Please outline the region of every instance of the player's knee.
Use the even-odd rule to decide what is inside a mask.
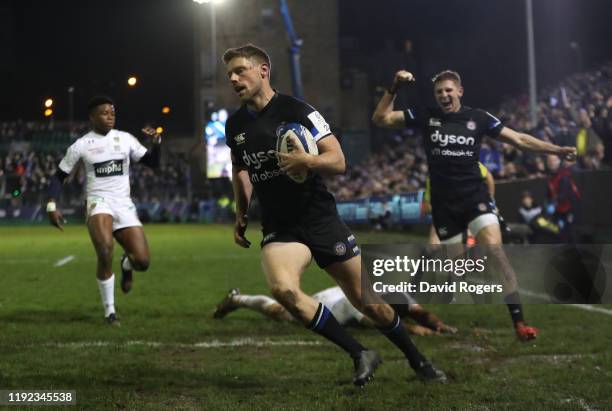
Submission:
[[[137,271],[147,271],[149,267],[150,263],[150,261],[148,257],[137,257],[132,261],[131,261],[133,268]]]
[[[356,308],[359,308],[362,313],[371,318],[377,318],[380,314],[380,310],[376,307],[378,307],[378,305],[372,304],[361,304],[361,306]]]
[[[297,291],[292,288],[285,285],[275,285],[271,287],[271,292],[274,298],[285,307],[289,308],[295,307],[297,299]]]
[[[383,322],[387,320],[391,321],[395,314],[391,308],[387,305],[381,304],[364,304],[361,309],[362,313],[369,317],[377,322]]]
[[[111,242],[110,244],[106,244],[98,245],[96,248],[96,253],[99,261],[105,263],[109,264],[112,263],[113,253],[113,247]]]

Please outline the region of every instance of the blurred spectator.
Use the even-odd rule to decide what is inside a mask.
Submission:
[[[542,207],[536,204],[531,193],[529,191],[525,191],[522,195],[521,200],[521,205],[519,209],[520,220],[524,223],[529,225],[536,217],[542,213]]]
[[[552,215],[555,222],[561,229],[562,242],[575,243],[575,236],[573,228],[576,222],[575,217],[578,213],[578,209],[580,205],[581,195],[572,177],[571,171],[568,167],[564,167],[558,156],[554,155],[547,155],[547,165],[550,175],[548,182],[548,195],[549,207],[548,214]]]
[[[555,243],[559,243],[561,236],[561,229],[550,217],[546,215],[542,207],[535,202],[532,195],[528,190],[522,193],[521,201],[521,205],[518,210],[521,221],[528,225],[531,231],[527,238],[530,243],[542,244]]]

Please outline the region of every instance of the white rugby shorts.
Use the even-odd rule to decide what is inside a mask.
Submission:
[[[108,214],[112,216],[113,220],[113,231],[128,227],[139,226],[143,226],[138,217],[136,208],[131,198],[114,199],[95,196],[87,197],[86,214],[86,219],[98,214]]]

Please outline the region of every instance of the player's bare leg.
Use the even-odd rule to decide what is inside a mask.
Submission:
[[[522,307],[519,296],[516,275],[506,255],[501,246],[502,242],[502,238],[500,228],[498,224],[493,224],[483,227],[477,234],[477,243],[488,246],[488,251],[493,255],[501,270],[505,287],[508,292],[504,297],[511,315],[514,325],[517,337],[520,341],[528,341],[536,338],[538,334],[538,329],[525,325]]]
[[[145,271],[149,268],[150,258],[149,247],[142,227],[137,226],[119,229],[114,232],[114,237],[123,248],[125,252],[121,259],[121,268],[122,272],[121,285],[122,290],[125,294],[131,290],[133,282],[133,270],[140,271]]]
[[[312,257],[309,248],[300,243],[285,243],[275,242],[263,246],[261,263],[270,290],[274,298],[282,305],[297,319],[306,325],[310,323],[318,307],[317,301],[301,290],[300,283],[301,275],[310,262]]]
[[[241,294],[239,289],[233,288],[228,292],[226,296],[217,306],[213,314],[213,318],[218,319],[222,319],[228,314],[240,308],[244,308],[259,312],[265,316],[274,320],[291,322],[295,320],[291,314],[280,304],[275,300],[265,295],[249,295]]]
[[[438,236],[434,226],[433,224],[431,225],[430,226],[430,231],[428,239],[428,244],[431,245],[440,245],[441,243],[439,236]]]
[[[96,275],[103,305],[105,313],[105,317],[110,324],[118,325],[114,304],[114,276],[112,270],[113,246],[113,238],[112,229],[113,219],[111,215],[107,214],[96,214],[88,218],[87,225],[90,237],[95,249],[97,257],[97,264]]]
[[[300,287],[300,276],[311,261],[312,255],[309,249],[303,244],[295,242],[287,243],[272,242],[264,246],[262,250],[262,267],[271,291],[275,299],[287,309],[287,311],[313,331],[329,340],[344,350],[353,358],[355,369],[353,381],[355,385],[363,386],[370,380],[381,361],[377,353],[372,350],[368,350],[344,330],[328,308],[303,292]]]
[[[446,377],[444,373],[436,369],[432,365],[418,350],[411,340],[398,314],[386,303],[369,288],[364,291],[369,293],[368,300],[377,302],[373,304],[364,304],[361,283],[361,256],[358,255],[348,260],[332,264],[325,269],[336,281],[343,291],[351,304],[374,322],[379,330],[395,345],[404,353],[411,367],[420,379],[428,381],[446,382]]]

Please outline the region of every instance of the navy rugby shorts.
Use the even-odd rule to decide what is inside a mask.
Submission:
[[[346,261],[360,254],[360,249],[356,242],[356,238],[344,222],[337,215],[335,216],[322,218],[311,222],[290,227],[289,226],[279,227],[267,227],[263,228],[263,239],[261,242],[262,249],[265,245],[275,242],[297,242],[306,245],[310,250],[316,263],[320,268],[324,268],[334,263]]]

